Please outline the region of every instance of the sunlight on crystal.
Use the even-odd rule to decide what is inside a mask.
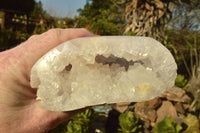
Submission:
[[[172,55],[164,46],[154,39],[145,37],[117,36],[105,36],[103,37],[88,37],[71,40],[62,44],[48,52],[47,54],[38,60],[31,70],[31,86],[34,88],[38,88],[37,97],[41,102],[41,107],[48,110],[57,111],[66,111],[73,110],[85,107],[107,103],[108,104],[122,102],[138,102],[151,99],[159,95],[174,85],[174,81],[176,77],[176,73],[177,67]]]
[[[142,83],[142,85],[136,88],[140,91],[142,91],[147,92],[153,89],[151,88],[153,87],[148,86],[146,83]]]

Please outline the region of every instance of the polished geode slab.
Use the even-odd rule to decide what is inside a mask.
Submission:
[[[37,93],[37,100],[41,101],[41,107],[48,110],[57,111],[66,111],[73,110],[85,107],[107,103],[107,104],[123,102],[138,102],[152,99],[173,86],[177,73],[177,66],[174,59],[169,50],[157,41],[151,38],[145,37],[121,36],[103,36],[101,37],[88,37],[71,40],[63,43],[51,50],[36,62],[31,71],[31,86],[34,88],[38,88]]]

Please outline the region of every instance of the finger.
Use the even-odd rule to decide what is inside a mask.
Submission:
[[[55,47],[63,42],[76,38],[91,36],[95,36],[92,33],[85,29],[52,29],[40,35],[37,35],[30,38],[26,43],[28,44],[27,47],[29,49],[26,49],[31,51],[29,53],[33,52],[38,55],[42,55],[44,54],[54,47]]]
[[[30,71],[31,68],[36,61],[46,53],[53,48],[66,41],[69,40],[76,38],[92,36],[94,36],[95,35],[85,29],[52,29],[40,35],[37,35],[33,36],[20,46],[21,47],[23,47],[24,51],[25,51],[24,56],[25,57],[27,62],[26,63],[28,68],[26,68]]]

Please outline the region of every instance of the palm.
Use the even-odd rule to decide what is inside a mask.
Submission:
[[[0,131],[7,131],[14,132],[35,132],[37,133],[44,132],[52,128],[67,118],[78,112],[66,112],[68,113],[60,112],[55,112],[44,110],[39,107],[39,102],[35,100],[37,88],[30,88],[30,74],[31,68],[36,61],[50,49],[56,46],[60,43],[67,40],[78,37],[87,36],[91,36],[91,33],[84,30],[77,30],[75,35],[71,33],[74,33],[69,31],[65,33],[66,35],[62,37],[61,32],[63,30],[57,31],[59,30],[54,30],[39,36],[33,37],[24,43],[17,47],[6,52],[0,53],[0,62],[1,66],[0,71],[0,116]],[[45,47],[40,45],[44,43],[49,44]],[[55,35],[60,35],[59,37]],[[65,36],[68,35],[68,38]],[[51,38],[51,40],[48,39]]]

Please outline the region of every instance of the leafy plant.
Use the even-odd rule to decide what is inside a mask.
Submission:
[[[2,49],[2,51],[13,47],[22,42],[23,41],[25,41],[30,35],[28,33],[21,31],[16,31],[12,28],[7,29],[5,28],[4,28],[0,30],[0,52]]]
[[[177,124],[175,120],[171,118],[167,117],[164,119],[164,120],[155,124],[152,130],[152,133],[178,133],[182,130],[182,126]]]
[[[197,116],[190,114],[188,114],[186,118],[185,116],[183,123],[184,122],[187,126],[186,130],[183,131],[183,133],[199,133],[200,132],[199,128],[200,126],[199,125],[199,121],[197,117]]]
[[[142,125],[139,124],[139,119],[135,114],[134,116],[133,112],[129,111],[125,113],[124,113],[119,116],[119,122],[120,128],[118,130],[119,132],[126,133],[141,133]]]
[[[92,109],[86,109],[88,110],[83,111],[85,112],[79,113],[73,117],[69,120],[61,124],[57,127],[54,129],[48,132],[51,133],[88,133],[91,125],[92,123],[95,119],[97,115],[97,113]]]
[[[8,29],[3,28],[3,29],[0,30],[0,39],[1,49],[3,49],[4,50],[9,48],[10,46],[11,44],[12,46],[13,42],[16,42],[16,34],[13,30],[12,28]]]
[[[99,35],[118,35],[122,34],[125,21],[123,15],[123,10],[124,10],[122,5],[118,5],[116,1],[118,0],[103,0],[99,1],[95,0],[92,0],[86,4],[83,9],[78,9],[78,11],[81,17],[79,17],[80,22],[78,27],[84,27],[87,25],[88,30],[89,30],[94,33],[95,33],[97,30]]]
[[[175,81],[175,85],[178,87],[183,88],[181,89],[186,90],[190,85],[188,82],[187,78],[186,80],[185,77],[182,75],[178,74],[176,80]]]

